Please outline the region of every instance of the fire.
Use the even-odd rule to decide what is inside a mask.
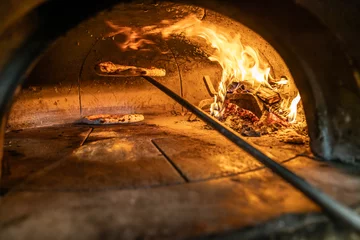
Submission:
[[[297,95],[292,101],[289,108],[290,111],[288,115],[287,116],[289,122],[292,123],[296,122],[297,110],[297,106],[301,98],[299,92]]]
[[[213,24],[201,21],[192,14],[184,19],[177,22],[167,20],[163,20],[158,26],[153,25],[135,29],[127,27],[120,27],[110,22],[107,22],[108,26],[115,30],[107,36],[114,36],[118,34],[122,34],[126,36],[126,40],[119,45],[120,49],[125,50],[131,49],[136,50],[145,45],[155,44],[150,40],[145,38],[151,35],[161,35],[165,40],[172,35],[183,35],[187,37],[198,37],[204,39],[208,45],[212,47],[214,51],[209,57],[209,60],[219,63],[222,68],[222,76],[218,88],[217,96],[214,97],[214,101],[211,106],[211,114],[216,117],[221,117],[224,109],[224,104],[228,87],[231,83],[244,81],[249,83],[256,89],[263,87],[272,88],[268,81],[270,77],[270,68],[266,61],[264,61],[256,50],[249,46],[242,44],[240,34],[231,35],[224,29],[219,29]],[[287,79],[282,79],[274,84],[284,85],[288,83]]]
[[[288,80],[284,78],[281,78],[279,81],[275,82],[276,84],[280,85],[284,85],[288,84]]]
[[[143,46],[145,45],[156,44],[152,41],[144,38],[141,32],[136,31],[129,27],[121,27],[116,25],[109,21],[106,21],[106,24],[115,31],[107,35],[108,37],[112,37],[117,35],[120,34],[124,35],[126,38],[124,42],[120,44],[121,43],[117,44],[120,49],[124,51],[129,49],[133,50],[137,50]],[[149,27],[143,27],[145,28],[142,30],[148,29],[152,29],[150,28],[155,26],[147,26]]]

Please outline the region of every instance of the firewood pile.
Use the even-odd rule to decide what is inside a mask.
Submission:
[[[282,92],[275,87],[272,89],[268,87],[264,86],[260,88],[254,89],[250,85],[245,82],[232,82],[227,89],[226,99],[224,103],[224,109],[220,118],[218,119],[221,121],[227,126],[238,132],[242,135],[248,137],[258,137],[266,135],[275,135],[283,142],[293,144],[304,144],[307,140],[307,130],[304,120],[294,123],[289,123],[286,117],[287,113],[281,106],[282,103],[283,105]],[[200,102],[199,107],[206,111],[208,108],[209,104],[203,104],[211,102],[211,99],[206,99]],[[208,90],[213,88],[208,76],[203,78]],[[209,95],[214,95],[213,91]]]

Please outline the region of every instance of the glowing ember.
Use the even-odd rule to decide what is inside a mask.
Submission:
[[[107,22],[108,26],[115,30],[107,36],[114,36],[118,34],[123,34],[126,38],[124,42],[118,45],[123,51],[131,49],[136,50],[146,45],[154,44],[153,41],[146,39],[147,36],[159,34],[165,39],[172,35],[177,35],[181,34],[187,37],[198,37],[205,39],[206,43],[214,49],[213,53],[209,56],[209,60],[219,63],[222,68],[222,76],[218,88],[217,95],[214,96],[214,101],[211,105],[210,111],[212,115],[219,118],[223,115],[225,107],[225,100],[228,88],[232,83],[245,82],[251,86],[257,91],[260,87],[272,89],[268,81],[270,77],[270,68],[266,61],[263,60],[259,54],[254,48],[242,44],[240,34],[231,35],[225,29],[221,29],[212,24],[200,20],[193,15],[191,15],[177,22],[163,20],[158,27],[153,25],[135,29],[127,27],[120,27],[110,22]],[[291,109],[288,118],[290,122],[294,122],[296,117],[296,110]],[[283,78],[278,81],[273,81],[272,84],[284,85],[288,84],[288,80]],[[300,99],[299,94],[296,99],[295,107]]]
[[[287,114],[288,120],[291,124],[292,123],[296,122],[297,110],[297,106],[301,98],[299,92],[297,95],[292,101],[289,108],[290,111],[288,115]]]

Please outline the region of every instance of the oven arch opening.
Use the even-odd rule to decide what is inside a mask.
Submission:
[[[215,1],[205,3],[196,1],[191,3],[215,10],[249,27],[259,34],[277,50],[285,61],[295,79],[304,104],[311,142],[311,147],[314,154],[328,160],[337,159],[353,163],[359,157],[358,148],[357,118],[359,111],[357,104],[353,104],[358,98],[356,91],[356,81],[353,74],[354,70],[349,64],[339,44],[327,28],[306,10],[293,3],[285,2],[276,7],[264,2],[260,4],[256,2],[234,3],[229,0],[229,5],[221,4]],[[27,66],[31,65],[31,59],[44,50],[47,44],[75,24],[93,13],[111,5],[112,1],[106,2],[101,6],[91,6],[80,14],[75,10],[69,14],[68,20],[59,22],[60,16],[56,14],[57,10],[66,8],[66,3],[45,3],[23,18],[34,19],[35,16],[40,17],[38,23],[32,22],[30,29],[27,23],[22,23],[28,30],[22,32],[24,41],[16,42],[24,47],[14,55],[12,59],[8,56],[9,63],[3,67],[2,75],[3,79],[2,109],[9,109],[9,101],[16,88],[22,73],[26,72]],[[6,119],[5,115],[7,111],[3,111],[1,118]],[[44,14],[53,10],[52,14]],[[21,55],[27,53],[27,57]],[[16,72],[15,68],[21,70]]]
[[[340,45],[330,32],[317,19],[304,9],[290,2],[282,1],[278,8],[264,1],[238,3],[229,1],[229,5],[225,6],[224,2],[212,1],[206,3],[199,1],[191,3],[223,14],[247,26],[259,34],[276,49],[290,69],[291,75],[294,79],[303,99],[310,133],[312,151],[323,159],[328,160],[340,159],[346,162],[356,163],[358,156],[357,149],[356,130],[350,131],[356,124],[358,113],[358,107],[354,103],[358,98],[356,91],[356,81],[353,76],[353,69],[348,63]],[[9,47],[7,54],[2,55],[3,63],[8,62],[4,66],[0,76],[3,94],[0,99],[0,104],[10,110],[11,98],[21,82],[20,76],[31,70],[30,66],[34,57],[45,51],[46,46],[65,34],[77,24],[101,10],[115,5],[115,1],[106,1],[97,6],[89,4],[88,9],[82,9],[80,16],[76,3],[72,3],[73,8],[67,12],[69,16],[63,22],[60,16],[59,11],[68,9],[68,1],[63,2],[49,2],[37,8],[7,30],[4,40],[14,39],[9,43],[19,51],[11,52]],[[131,153],[138,148],[130,139],[120,140],[115,138],[119,133],[115,131],[107,131],[105,138],[100,131],[85,131],[80,133],[74,132],[89,141],[74,152],[75,162],[91,152],[87,167],[91,167],[94,162],[105,156],[112,162],[118,161],[110,151],[132,160],[137,157]],[[211,177],[213,173],[205,173],[202,179],[197,179],[198,172],[192,173],[184,173],[186,169],[171,160],[175,155],[170,156],[168,146],[197,146],[202,144],[209,148],[213,148],[215,144],[209,144],[208,139],[198,142],[188,138],[180,138],[175,141],[154,138],[140,146],[146,149],[150,146],[156,149],[167,158],[168,162],[179,178],[171,179],[175,186],[180,179],[185,182],[200,181],[206,179],[206,174]],[[95,64],[88,59],[97,57],[91,50],[101,52],[103,43],[99,41],[88,49],[89,54],[84,61],[83,74]],[[91,175],[87,180],[97,182],[106,181],[105,174]],[[133,133],[142,136],[136,126],[132,126],[128,129],[120,128],[125,134]],[[64,129],[54,128],[55,132],[60,131],[59,137],[69,138],[68,132]],[[155,136],[159,132],[155,125],[149,124],[144,127],[153,131]],[[161,173],[150,192],[157,193],[156,183],[164,177]],[[194,150],[190,149],[182,153],[188,157],[193,157]],[[199,192],[191,192],[187,197],[197,199]],[[214,197],[223,188],[216,186],[213,189]],[[39,90],[36,86],[28,86],[35,95]],[[52,136],[48,135],[43,140],[53,144]],[[2,119],[8,118],[9,111],[2,111]],[[95,113],[84,109],[80,116]],[[63,91],[62,86],[52,89],[57,93]],[[88,186],[80,185],[78,191],[85,190]],[[92,141],[87,138],[90,134],[98,141]],[[217,157],[225,155],[218,148]],[[73,41],[73,45],[84,44],[80,41]],[[52,179],[55,183],[59,176],[55,174]],[[6,126],[5,119],[2,123],[3,133]],[[231,173],[232,169],[224,167],[227,172]],[[188,90],[184,84],[183,95]],[[100,164],[105,169],[110,168],[105,164]],[[143,164],[144,169],[152,164]],[[37,71],[35,66],[30,74]],[[151,152],[150,157],[158,157]],[[244,180],[235,178],[234,182]],[[136,176],[136,167],[132,175]],[[60,102],[53,101],[54,106]],[[40,60],[39,64],[47,64]],[[125,177],[127,172],[121,172]],[[60,147],[66,148],[59,142]],[[42,153],[47,152],[45,147]],[[37,133],[31,133],[37,137]],[[174,196],[169,194],[170,199]],[[197,80],[202,83],[202,79]]]

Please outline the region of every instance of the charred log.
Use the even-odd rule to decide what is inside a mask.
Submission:
[[[256,115],[259,119],[261,117],[264,110],[264,108],[263,104],[257,97],[250,93],[236,93],[232,94],[228,94],[227,97],[228,101],[240,107],[241,108],[246,109],[250,111]]]

